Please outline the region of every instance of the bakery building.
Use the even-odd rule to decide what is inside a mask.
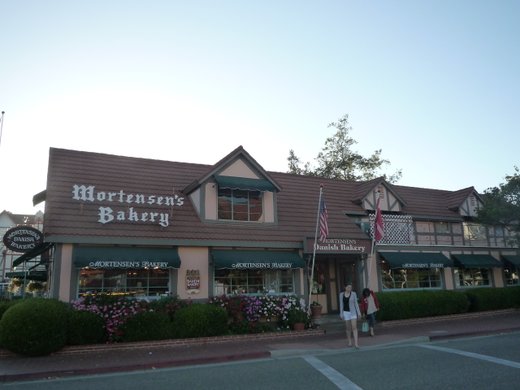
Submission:
[[[53,245],[48,275],[49,295],[68,302],[82,295],[101,292],[152,299],[170,295],[203,301],[217,294],[294,294],[307,299],[309,292],[308,276],[313,274],[312,299],[322,303],[325,312],[338,311],[337,295],[348,279],[358,291],[367,286],[377,291],[412,289],[449,289],[517,285],[520,260],[518,249],[507,245],[509,232],[504,228],[479,226],[473,222],[481,198],[472,187],[455,192],[392,185],[381,178],[364,182],[350,182],[266,171],[245,149],[238,147],[213,165],[163,161],[50,148],[47,188],[38,198],[45,200],[44,241]],[[326,239],[315,241],[320,185],[327,209],[329,234]],[[375,214],[378,202],[384,220],[384,236],[377,242],[373,242]]]

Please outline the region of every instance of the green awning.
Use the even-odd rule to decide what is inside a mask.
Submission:
[[[265,270],[303,268],[305,267],[305,262],[297,253],[291,252],[265,251],[215,250],[211,252],[215,269],[230,269],[257,270],[261,269]]]
[[[39,281],[46,281],[47,279],[47,272],[45,271],[31,271],[26,273],[22,271],[16,271],[12,272],[6,272],[6,277],[9,278],[13,278],[30,280]]]
[[[427,268],[437,268],[452,267],[453,265],[451,260],[440,252],[378,252],[390,265],[390,268],[424,269]]]
[[[238,177],[226,176],[220,176],[216,175],[214,177],[220,189],[221,188],[234,189],[254,191],[275,191],[276,189],[274,185],[270,181],[263,179],[255,179]]]
[[[502,263],[494,258],[493,256],[484,254],[458,254],[456,255],[452,255],[455,260],[455,265],[466,268],[483,268],[502,267]]]
[[[503,255],[502,257],[508,262],[517,267],[520,267],[520,256],[518,255]]]
[[[53,243],[42,243],[44,244],[40,245],[25,253],[13,261],[13,267],[15,267],[19,265],[40,255],[51,248],[53,245]]]
[[[73,262],[76,267],[103,268],[135,269],[156,268],[160,269],[173,268],[180,268],[180,259],[178,253],[177,248],[155,248],[133,247],[97,247],[79,246],[74,248],[73,253]]]

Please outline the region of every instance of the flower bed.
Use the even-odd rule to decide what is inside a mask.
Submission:
[[[211,298],[209,304],[222,306],[228,314],[228,322],[229,334],[248,334],[279,330],[289,330],[292,326],[289,314],[295,310],[305,311],[305,301],[294,296],[272,296],[268,295],[256,296],[238,295],[234,296],[220,296]],[[188,304],[174,297],[152,302],[141,301],[126,297],[99,294],[97,295],[88,295],[72,302],[72,308],[76,310],[93,312],[103,319],[106,336],[106,340],[111,343],[121,341],[123,337],[123,325],[131,318],[142,312],[153,311],[166,313],[172,321],[176,310]]]
[[[224,295],[211,298],[210,303],[218,305],[226,309],[230,318],[235,320],[241,318],[249,323],[251,332],[257,331],[261,331],[258,324],[265,323],[269,323],[271,329],[273,324],[280,329],[289,329],[289,312],[294,309],[305,310],[305,301],[294,296],[272,296],[268,295],[256,296],[248,296],[244,295],[232,296],[226,296]]]

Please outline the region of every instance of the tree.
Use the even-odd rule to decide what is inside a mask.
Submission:
[[[375,151],[371,156],[367,158],[352,150],[353,145],[358,142],[349,135],[352,128],[348,121],[348,113],[336,121],[331,123],[327,126],[337,129],[335,133],[332,137],[327,138],[323,148],[316,158],[317,164],[317,168],[312,168],[309,162],[305,163],[301,168],[301,162],[292,149],[290,150],[288,159],[289,173],[314,176],[344,180],[369,180],[380,176],[384,176],[386,180],[393,183],[399,180],[402,174],[400,170],[389,176],[379,174],[379,170],[385,165],[389,164],[389,161],[381,158],[381,149]]]
[[[497,187],[493,187],[486,190],[482,196],[483,202],[482,207],[478,209],[477,221],[482,224],[493,226],[502,226],[516,233],[515,237],[511,240],[511,244],[516,245],[520,244],[520,169],[515,165],[513,175],[505,176],[506,182],[501,184]]]

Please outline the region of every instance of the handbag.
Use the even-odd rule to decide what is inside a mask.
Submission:
[[[365,321],[367,320],[363,321],[362,325],[362,329],[360,330],[365,333],[369,331],[369,325],[367,321]]]

